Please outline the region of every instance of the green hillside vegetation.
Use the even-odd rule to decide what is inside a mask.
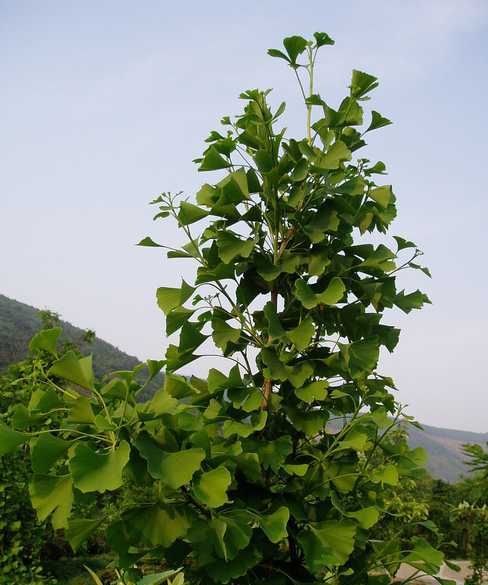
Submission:
[[[12,299],[0,294],[0,370],[4,369],[9,365],[25,358],[28,353],[28,344],[33,335],[40,329],[42,322],[42,312],[38,309]],[[111,344],[96,337],[90,342],[86,341],[86,331],[61,320],[59,324],[63,330],[63,340],[77,344],[82,353],[93,353],[94,371],[98,378],[108,372],[119,370],[131,370],[140,362],[136,357],[128,355]]]

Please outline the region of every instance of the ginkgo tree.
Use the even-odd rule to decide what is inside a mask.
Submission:
[[[157,221],[175,219],[186,242],[175,248],[146,237],[139,245],[167,249],[168,258],[186,259],[197,267],[194,282],[169,282],[157,290],[157,303],[166,316],[166,333],[172,340],[162,361],[148,361],[149,379],[165,368],[165,384],[149,401],[139,402],[141,387],[133,372],[118,372],[100,384],[93,377],[90,358],[65,354],[45,372],[45,389],[36,391],[26,409],[29,424],[22,429],[0,427],[2,453],[28,443],[35,471],[31,484],[32,503],[41,519],[50,517],[76,548],[99,526],[103,518],[76,518],[71,515],[72,501],[83,494],[119,490],[130,482],[144,486],[143,499],[121,509],[106,533],[125,583],[136,582],[148,558],[166,570],[183,567],[188,583],[280,583],[391,584],[401,561],[417,569],[435,575],[444,557],[419,536],[406,549],[395,537],[384,543],[370,538],[369,531],[385,513],[385,500],[403,478],[421,474],[425,453],[389,436],[403,412],[394,397],[394,381],[376,370],[381,349],[393,352],[401,332],[383,320],[391,308],[408,313],[430,301],[421,291],[405,292],[396,281],[405,269],[429,271],[416,262],[421,253],[407,238],[385,236],[396,215],[395,192],[384,182],[385,164],[359,155],[368,134],[391,123],[375,110],[366,116],[362,107],[378,84],[375,76],[354,70],[347,95],[335,109],[314,87],[318,51],[334,42],[326,33],[315,33],[310,42],[298,35],[284,39],[283,49],[268,51],[292,70],[304,101],[304,136],[289,137],[282,124],[285,104],[272,108],[268,91],[253,89],[242,93],[243,113],[222,119],[222,130],[210,132],[202,157],[196,160],[199,171],[214,173],[191,200],[165,192],[154,200]],[[205,379],[187,375],[210,343],[231,367],[210,370]],[[33,340],[33,350],[56,355],[56,329]]]

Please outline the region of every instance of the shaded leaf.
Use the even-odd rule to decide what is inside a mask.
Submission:
[[[218,253],[223,262],[227,264],[239,256],[246,258],[249,257],[253,250],[255,244],[253,239],[243,240],[231,232],[223,232],[219,234],[217,239]]]
[[[52,524],[55,529],[66,528],[73,502],[72,479],[66,476],[62,477],[46,475],[35,475],[32,479],[29,485],[29,489],[32,505],[36,511],[39,520],[42,521],[52,514]]]
[[[283,505],[271,514],[265,516],[261,516],[260,521],[260,527],[272,543],[277,543],[284,539],[288,536],[287,529],[287,525],[290,514],[288,508]]]
[[[115,490],[122,486],[122,472],[129,460],[130,446],[126,441],[122,441],[116,449],[107,453],[98,453],[85,444],[78,444],[74,451],[74,456],[70,459],[69,466],[72,474],[74,486],[84,493],[89,492],[102,492]]]
[[[50,470],[53,465],[62,455],[66,453],[71,443],[48,433],[44,433],[39,436],[31,447],[31,462],[34,473],[39,474],[45,474]]]
[[[297,538],[305,555],[305,561],[307,565],[313,573],[317,573],[325,567],[331,567],[343,565],[348,559],[354,548],[354,542],[356,531],[356,527],[353,522],[345,521],[338,522],[330,520],[310,525],[309,529],[301,532]]]
[[[200,465],[205,458],[205,450],[198,448],[189,449],[170,453],[166,452],[158,445],[146,434],[141,434],[137,439],[135,445],[142,456],[147,461],[149,474],[156,479],[160,479],[171,488],[177,489],[190,482],[195,472],[200,469]]]
[[[0,456],[10,453],[14,451],[21,445],[28,441],[29,436],[25,434],[11,429],[7,426],[4,423],[0,422]]]
[[[79,548],[93,533],[100,525],[104,519],[103,516],[97,519],[71,519],[65,532],[65,536],[73,550],[76,552]]]

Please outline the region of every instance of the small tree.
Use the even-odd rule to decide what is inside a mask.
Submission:
[[[33,503],[42,518],[51,514],[56,527],[64,527],[75,547],[97,527],[102,519],[70,518],[71,501],[83,492],[117,491],[126,481],[137,481],[149,488],[144,500],[124,509],[106,533],[126,583],[140,579],[141,562],[149,558],[172,568],[183,566],[190,583],[339,583],[343,584],[390,583],[401,561],[435,575],[443,556],[420,538],[405,552],[394,537],[385,542],[371,540],[367,533],[384,513],[384,501],[404,477],[416,477],[425,459],[421,450],[409,450],[405,442],[388,439],[402,413],[393,395],[394,381],[376,371],[381,346],[393,352],[400,330],[382,322],[384,310],[396,307],[407,313],[429,301],[422,292],[397,290],[397,274],[409,268],[428,271],[414,262],[421,252],[408,240],[395,236],[395,251],[384,244],[360,243],[362,236],[386,233],[397,212],[391,186],[374,182],[385,173],[385,164],[356,156],[368,133],[391,123],[376,111],[363,132],[363,103],[378,83],[374,76],[354,70],[348,94],[335,110],[314,89],[317,51],[334,42],[326,33],[316,33],[311,42],[297,36],[284,39],[284,51],[272,49],[268,54],[286,61],[297,78],[306,108],[305,138],[290,138],[280,126],[285,103],[273,110],[268,101],[269,91],[249,90],[240,95],[245,104],[242,115],[222,118],[223,132],[211,131],[198,170],[220,172],[218,183],[202,185],[194,203],[166,192],[152,202],[159,207],[155,220],[173,216],[188,240],[181,248],[170,248],[167,257],[188,259],[198,265],[195,283],[157,289],[157,302],[166,315],[166,335],[180,334],[177,342],[169,345],[164,361],[147,363],[152,377],[164,366],[166,373],[165,385],[149,402],[137,403],[140,387],[131,372],[115,375],[106,385],[94,382],[89,359],[66,355],[52,366],[46,378],[46,392],[66,409],[66,420],[31,442],[33,456],[44,462],[31,487]],[[198,359],[200,346],[212,342],[232,365],[229,371],[210,370],[206,380],[176,373]],[[37,430],[19,432],[3,427],[0,434],[11,446],[31,440]],[[56,353],[55,343],[46,337],[41,349]],[[168,248],[146,237],[140,245]],[[44,413],[37,408],[38,424],[47,424]],[[197,236],[192,230],[197,221],[205,225]]]

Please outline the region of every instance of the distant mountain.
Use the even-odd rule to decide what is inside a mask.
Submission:
[[[29,340],[41,327],[41,313],[38,309],[12,299],[0,294],[0,371],[10,364],[22,360],[27,356]],[[59,321],[63,331],[62,339],[76,343],[83,353],[93,353],[94,373],[99,377],[108,372],[119,370],[130,370],[140,363],[138,359],[125,353],[106,341],[96,338],[89,344],[83,341],[85,331],[64,321]]]
[[[468,472],[461,449],[464,443],[488,443],[488,433],[477,433],[433,427],[424,425],[423,431],[413,428],[409,429],[410,443],[412,447],[424,447],[429,454],[428,469],[432,476],[452,482],[456,481]],[[27,355],[29,340],[41,325],[40,311],[28,305],[0,295],[0,370],[13,363],[22,359]],[[61,321],[65,339],[77,343],[82,350],[93,354],[94,371],[98,377],[111,371],[132,369],[140,362],[137,358],[126,354],[109,343],[98,338],[89,345],[82,342],[84,331],[66,322]]]
[[[474,443],[483,444],[488,442],[488,433],[478,433],[466,431],[441,428],[423,425],[423,431],[413,428],[409,428],[409,442],[412,447],[424,447],[427,451],[429,455],[429,459],[427,467],[432,476],[446,481],[453,482],[458,480],[464,475],[468,475],[469,469],[465,464],[465,458],[461,448],[463,444],[470,443]]]

